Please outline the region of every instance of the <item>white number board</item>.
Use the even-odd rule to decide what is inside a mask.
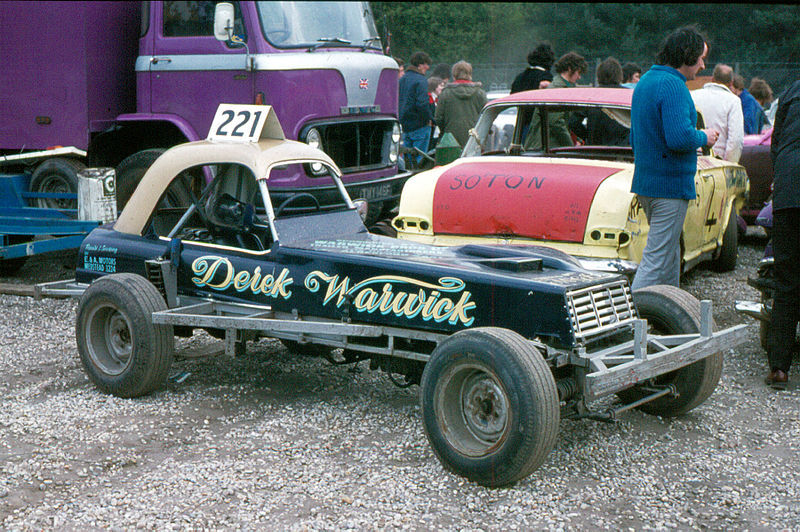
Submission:
[[[270,106],[234,104],[220,104],[209,130],[208,140],[220,140],[242,142],[258,142],[270,108]]]

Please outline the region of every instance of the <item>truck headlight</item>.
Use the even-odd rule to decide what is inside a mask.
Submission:
[[[401,139],[401,132],[400,125],[396,122],[393,126],[391,138],[391,144],[389,154],[389,159],[392,164],[398,161],[400,137]]]
[[[306,135],[306,143],[310,146],[314,148],[322,150],[322,141],[321,136],[319,132],[316,128],[310,128]],[[311,163],[311,169],[314,174],[321,174],[324,170],[323,165],[320,163]]]

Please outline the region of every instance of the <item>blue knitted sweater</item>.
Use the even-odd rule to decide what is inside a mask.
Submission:
[[[677,199],[696,199],[694,178],[697,165],[697,149],[707,144],[706,134],[696,129],[697,113],[686,84],[686,78],[674,68],[664,65],[655,65],[642,76],[633,93],[631,112],[631,133],[630,137],[635,159],[635,168],[631,191],[644,196]]]

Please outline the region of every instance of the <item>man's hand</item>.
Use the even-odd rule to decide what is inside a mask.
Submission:
[[[702,131],[706,134],[707,138],[707,146],[712,147],[717,141],[720,133],[714,129],[703,129]]]

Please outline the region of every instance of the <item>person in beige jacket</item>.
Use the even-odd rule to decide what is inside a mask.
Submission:
[[[711,82],[705,84],[703,88],[692,91],[691,95],[696,107],[703,116],[705,127],[715,129],[720,133],[717,141],[712,148],[714,154],[722,159],[733,162],[738,162],[742,151],[744,132],[744,121],[741,103],[738,97],[732,92],[733,78],[733,71],[730,66],[723,64],[717,64],[713,72]]]

